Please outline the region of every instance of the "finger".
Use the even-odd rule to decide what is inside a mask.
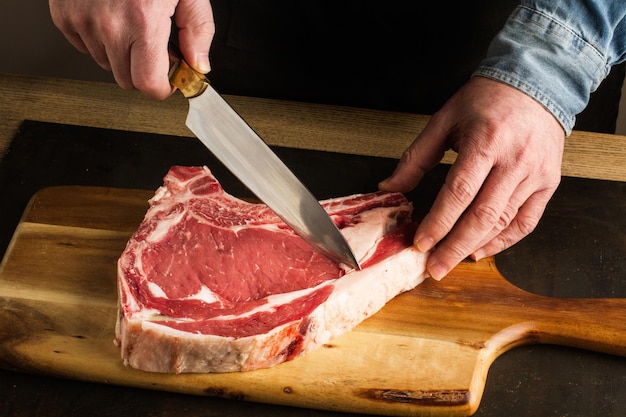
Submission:
[[[518,205],[510,202],[507,206],[502,213],[498,222],[494,226],[483,238],[476,246],[475,251],[469,256],[474,260],[481,259],[476,257],[478,250],[494,239],[505,230],[506,230],[515,219],[519,212],[520,207],[516,206]]]
[[[445,151],[449,148],[446,138],[448,133],[443,131],[443,124],[441,118],[435,115],[423,131],[404,152],[399,162],[392,175],[378,184],[379,190],[388,191],[407,192],[415,188],[422,179],[427,171],[433,168],[442,158]]]
[[[77,31],[73,27],[69,18],[65,12],[65,8],[58,5],[56,0],[49,0],[49,9],[52,22],[61,32],[72,46],[73,46],[82,53],[88,53],[88,50]]]
[[[86,54],[90,52],[89,51],[87,47],[83,41],[78,33],[67,33],[63,32],[63,33],[65,37],[71,45],[79,51]]]
[[[476,246],[476,250],[483,247],[485,245],[508,228],[518,215],[520,209],[532,196],[536,192],[531,181],[527,177],[518,185],[512,193],[508,203],[502,212],[498,221]],[[476,260],[481,258],[476,258],[476,252],[471,254],[472,259]]]
[[[94,28],[91,20],[80,20],[76,24],[70,16],[63,13],[65,9],[61,7],[56,8],[51,0],[50,5],[51,16],[54,24],[63,34],[70,44],[83,53],[89,53],[99,66],[107,70],[111,69],[104,46],[96,40],[97,38],[93,33]]]
[[[477,243],[483,241],[488,234],[495,228],[500,221],[509,222],[505,217],[515,211],[515,208],[507,210],[517,183],[521,183],[520,179],[501,170],[494,168],[473,201],[444,239],[429,256],[427,268],[432,277],[439,280],[448,273],[451,269],[477,249]],[[420,245],[420,242],[416,242],[416,246]]]
[[[449,233],[460,218],[476,197],[492,168],[492,162],[486,153],[460,152],[456,161],[452,166],[429,212],[420,223],[414,238],[415,246],[421,251],[426,252],[430,250]]]
[[[111,47],[108,51],[109,60],[114,78],[117,84],[124,89],[129,90],[136,88],[133,82],[131,71],[130,58],[129,59],[130,54],[127,49],[123,48],[120,44],[120,46]]]
[[[168,75],[169,67],[169,61],[167,49],[168,45],[170,30],[170,24],[169,19],[163,19],[163,24],[154,26],[154,31],[131,45],[129,58],[124,61],[130,65],[128,69],[132,85],[144,93],[148,97],[161,100],[170,96],[174,90],[169,81]]]
[[[552,189],[543,191],[532,194],[526,202],[519,208],[518,213],[509,225],[487,242],[479,247],[472,255],[472,259],[477,260],[494,255],[512,246],[517,243],[534,230],[538,224],[543,213],[553,193]]]
[[[81,37],[93,59],[103,68],[112,72],[116,82],[123,88],[128,89],[133,88],[127,61],[128,54],[124,42],[128,39],[124,34],[124,28],[118,19],[111,17],[96,25],[91,24],[88,22],[81,27]]]
[[[202,73],[208,73],[210,70],[209,51],[215,31],[213,15],[209,0],[181,0],[176,10],[175,21],[179,30],[179,43],[180,49],[188,64],[196,70]]]
[[[79,35],[86,48],[88,52],[97,64],[102,68],[108,71],[112,70],[111,64],[105,46],[94,37],[86,33],[79,34]]]

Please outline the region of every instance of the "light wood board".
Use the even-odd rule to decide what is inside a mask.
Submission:
[[[91,187],[66,186],[46,188],[35,195],[26,210],[0,268],[0,362],[16,369],[82,380],[250,401],[360,413],[425,416],[465,416],[473,414],[479,405],[490,365],[502,353],[516,346],[529,343],[555,343],[626,356],[626,299],[556,299],[529,294],[508,283],[497,270],[493,259],[463,263],[439,283],[429,279],[414,290],[396,297],[385,308],[350,332],[305,356],[269,369],[243,373],[188,375],[153,374],[125,367],[113,342],[117,300],[116,262],[126,242],[143,217],[151,191]]]

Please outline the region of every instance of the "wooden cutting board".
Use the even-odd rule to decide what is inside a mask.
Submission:
[[[518,289],[503,278],[491,258],[478,262],[462,263],[441,282],[428,280],[414,290],[396,297],[385,308],[350,332],[305,356],[272,368],[244,373],[188,375],[153,374],[124,367],[113,341],[116,312],[116,261],[126,242],[142,219],[153,191],[95,187],[63,186],[42,189],[32,198],[14,235],[0,268],[0,363],[19,370],[88,381],[292,406],[374,414],[426,416],[468,416],[475,412],[479,405],[490,365],[502,353],[516,346],[531,343],[554,343],[626,356],[626,299],[560,299],[537,296]]]

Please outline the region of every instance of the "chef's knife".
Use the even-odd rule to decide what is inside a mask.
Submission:
[[[360,269],[359,264],[346,240],[318,201],[260,137],[212,87],[204,75],[192,69],[181,57],[173,45],[170,49],[170,83],[181,91],[189,100],[189,112],[185,124],[211,152],[245,185],[279,217],[309,244],[334,261],[346,264],[354,268]]]

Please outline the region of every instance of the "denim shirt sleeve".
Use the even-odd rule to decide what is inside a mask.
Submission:
[[[612,66],[626,60],[626,0],[575,0],[565,1],[543,0],[523,0],[508,19],[504,27],[493,40],[484,59],[473,74],[504,82],[528,94],[550,111],[562,125],[567,135],[571,134],[577,116],[588,104],[589,96],[609,73]]]

